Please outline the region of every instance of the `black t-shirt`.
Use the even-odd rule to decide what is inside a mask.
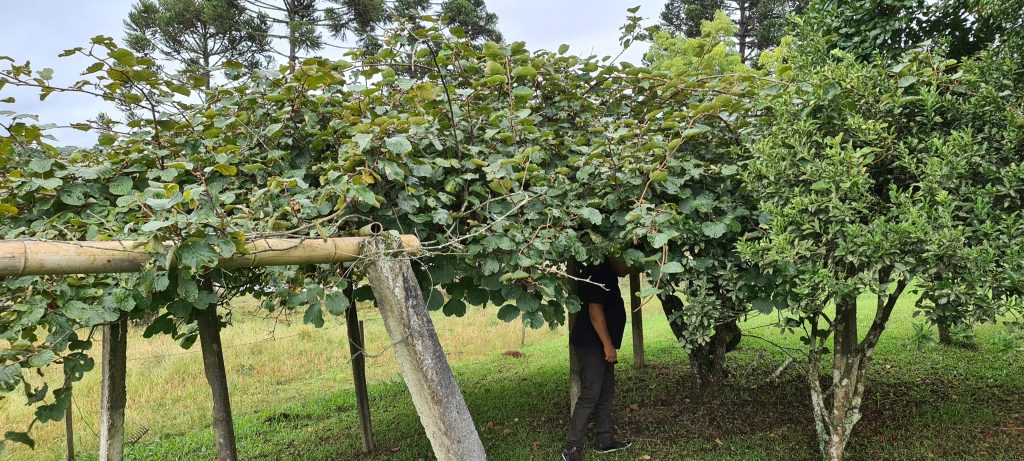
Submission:
[[[597,303],[602,305],[608,331],[614,346],[617,350],[621,346],[626,320],[626,313],[624,303],[618,285],[618,277],[608,259],[595,266],[585,266],[581,268],[580,277],[584,279],[589,279],[594,283],[579,281],[578,286],[578,295],[582,303],[581,309],[576,317],[574,326],[570,334],[570,343],[578,347],[602,349],[603,345],[592,324],[589,313],[589,304]],[[602,287],[594,284],[604,285]]]

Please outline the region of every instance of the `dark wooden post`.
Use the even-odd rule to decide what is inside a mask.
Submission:
[[[72,405],[69,404],[65,413],[65,425],[66,447],[66,461],[74,461],[75,457],[74,440],[73,414],[72,409]],[[73,392],[71,373],[65,372],[65,378],[64,387],[67,389],[69,393]]]
[[[212,422],[218,461],[238,461],[232,414],[220,333],[221,327],[216,304],[212,304],[197,313],[198,327],[203,359],[204,372],[211,390],[213,403],[212,416]]]
[[[354,293],[354,283],[350,283],[344,291],[349,301],[349,306],[346,312],[346,320],[348,333],[355,394],[360,422],[362,447],[365,452],[371,452],[376,448],[373,437],[368,395],[368,388],[365,369],[365,356],[364,352],[365,340],[362,321],[359,320]]]
[[[436,458],[440,461],[485,461],[486,454],[476,428],[440,343],[409,260],[401,254],[401,243],[396,236],[386,234],[366,240],[362,253],[368,259],[367,272],[374,295],[405,381]]]
[[[122,461],[124,444],[124,424],[126,400],[126,359],[128,324],[127,318],[124,317],[117,321],[103,326],[101,381],[100,437],[99,461]]]
[[[644,350],[643,325],[643,320],[641,308],[641,301],[638,295],[640,288],[640,273],[630,273],[629,277],[630,293],[631,319],[634,360],[634,368],[639,369],[643,367],[645,359]]]

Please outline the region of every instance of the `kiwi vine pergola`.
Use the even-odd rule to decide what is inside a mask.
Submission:
[[[419,240],[414,236],[383,233],[378,225],[366,228],[369,236],[357,237],[289,239],[260,239],[248,243],[243,254],[218,260],[217,267],[225,270],[280,265],[335,264],[363,260],[373,293],[412,399],[438,460],[479,460],[487,459],[480,439],[438,339],[408,257],[419,252]],[[114,273],[138,272],[153,258],[144,248],[146,242],[126,241],[46,241],[0,240],[0,277],[9,276]],[[100,461],[121,461],[123,456],[126,391],[127,319],[103,326]],[[215,307],[204,309],[198,317],[198,328],[205,373],[213,398],[213,423],[218,461],[237,461],[237,455],[218,316]],[[364,449],[373,447],[362,359],[362,337],[355,311],[354,301],[351,297],[347,315]]]

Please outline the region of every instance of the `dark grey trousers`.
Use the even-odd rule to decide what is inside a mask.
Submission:
[[[580,365],[581,392],[572,415],[566,446],[582,448],[586,439],[588,422],[593,418],[596,429],[596,443],[600,445],[612,442],[614,438],[612,420],[612,408],[615,384],[614,373],[614,365],[604,360],[603,350],[569,346],[574,348]]]

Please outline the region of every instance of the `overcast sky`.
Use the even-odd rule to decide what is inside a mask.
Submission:
[[[0,8],[6,17],[0,32],[0,56],[10,56],[18,62],[31,61],[34,69],[54,68],[57,83],[71,83],[89,63],[81,59],[56,57],[62,50],[88,45],[90,38],[97,35],[108,35],[120,40],[123,34],[122,22],[135,0],[0,0]],[[499,28],[508,42],[524,40],[529,49],[554,49],[566,42],[576,54],[614,55],[618,53],[619,28],[625,21],[627,7],[641,5],[639,14],[646,18],[656,18],[665,0],[487,0],[488,8],[499,16]],[[0,99],[15,95],[16,104],[0,104],[0,109],[39,115],[43,123],[64,124],[89,118],[102,111],[112,111],[109,107],[93,98],[76,95],[53,95],[41,104],[33,93],[7,88],[0,92]],[[92,145],[96,135],[72,130],[57,130],[52,132],[62,145]],[[644,49],[634,48],[621,58],[638,64]],[[341,51],[328,49],[323,52],[328,57]]]

